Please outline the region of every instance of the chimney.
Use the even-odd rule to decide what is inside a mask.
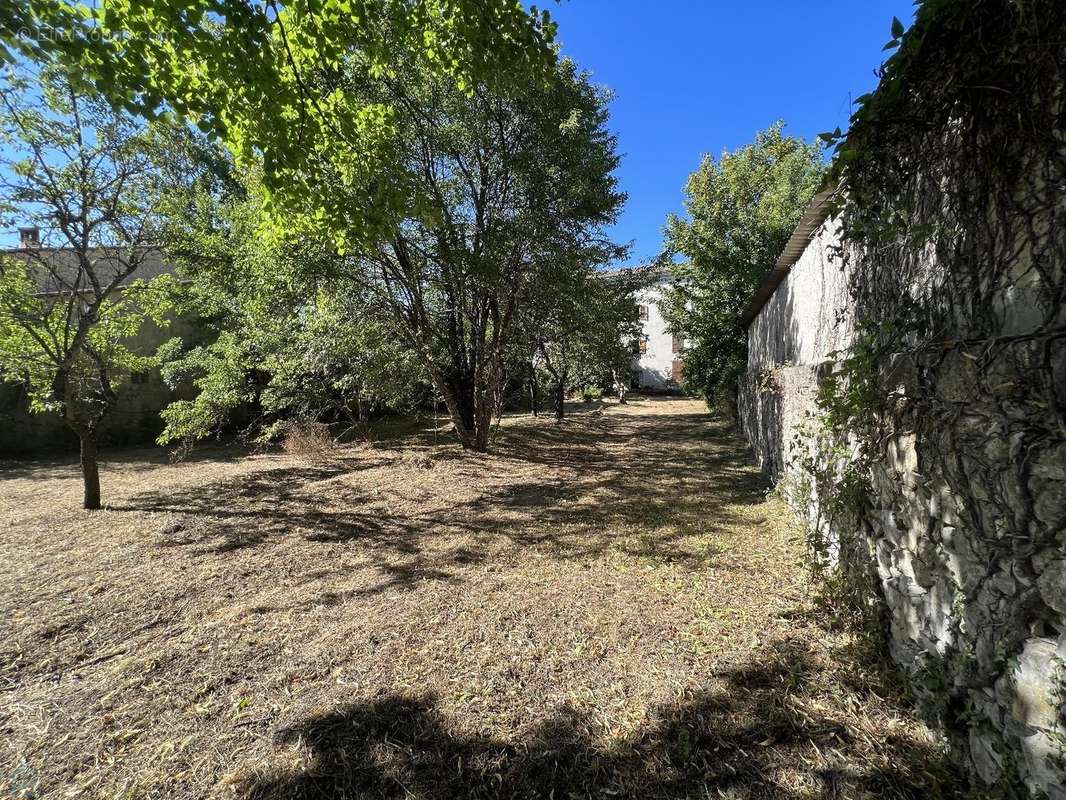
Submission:
[[[20,248],[38,248],[40,244],[39,237],[40,232],[37,226],[19,227],[18,229],[20,244]]]

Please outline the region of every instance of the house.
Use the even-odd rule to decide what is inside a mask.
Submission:
[[[682,383],[682,365],[683,339],[669,332],[661,306],[664,292],[672,280],[668,275],[661,274],[648,286],[640,291],[637,296],[638,317],[642,324],[642,335],[635,348],[633,363],[633,389],[670,392],[679,390]]]
[[[652,273],[652,278],[634,297],[635,313],[641,325],[641,335],[632,345],[633,353],[630,388],[638,391],[675,392],[680,390],[682,383],[683,339],[670,333],[667,328],[668,324],[662,310],[663,295],[673,279],[668,273],[659,270]],[[637,267],[625,267],[599,272],[605,276],[626,273],[639,269],[648,269]]]

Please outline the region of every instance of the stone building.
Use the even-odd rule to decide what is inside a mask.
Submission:
[[[632,388],[639,390],[670,392],[679,390],[682,382],[682,363],[683,341],[669,332],[661,308],[663,292],[671,279],[667,276],[659,276],[649,285],[638,293],[636,299],[639,319],[642,325],[642,335],[635,345],[632,367]]]

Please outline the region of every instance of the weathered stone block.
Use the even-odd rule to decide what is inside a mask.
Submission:
[[[1029,726],[1049,731],[1057,726],[1060,711],[1058,693],[1061,665],[1056,656],[1056,641],[1049,639],[1031,639],[1026,642],[1013,673],[1014,694],[1011,710],[1015,720]]]

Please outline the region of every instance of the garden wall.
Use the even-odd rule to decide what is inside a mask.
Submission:
[[[1002,337],[977,342],[945,335],[942,346],[878,359],[875,378],[879,396],[888,400],[876,410],[876,431],[860,464],[857,437],[829,435],[818,395],[823,381],[839,374],[857,339],[846,283],[865,277],[833,266],[840,226],[825,222],[749,326],[749,369],[739,395],[740,421],[759,461],[824,548],[819,557],[832,559],[837,568],[869,576],[870,599],[883,609],[891,654],[979,782],[1066,799],[1066,451],[1066,338],[1040,334],[1043,315],[1032,313],[1039,291],[999,292],[997,318]],[[840,487],[853,484],[861,487],[859,503],[840,503]],[[935,286],[938,272],[930,262],[923,273]],[[1063,265],[1059,260],[1055,280],[1061,281]],[[855,259],[861,271],[871,260]]]

